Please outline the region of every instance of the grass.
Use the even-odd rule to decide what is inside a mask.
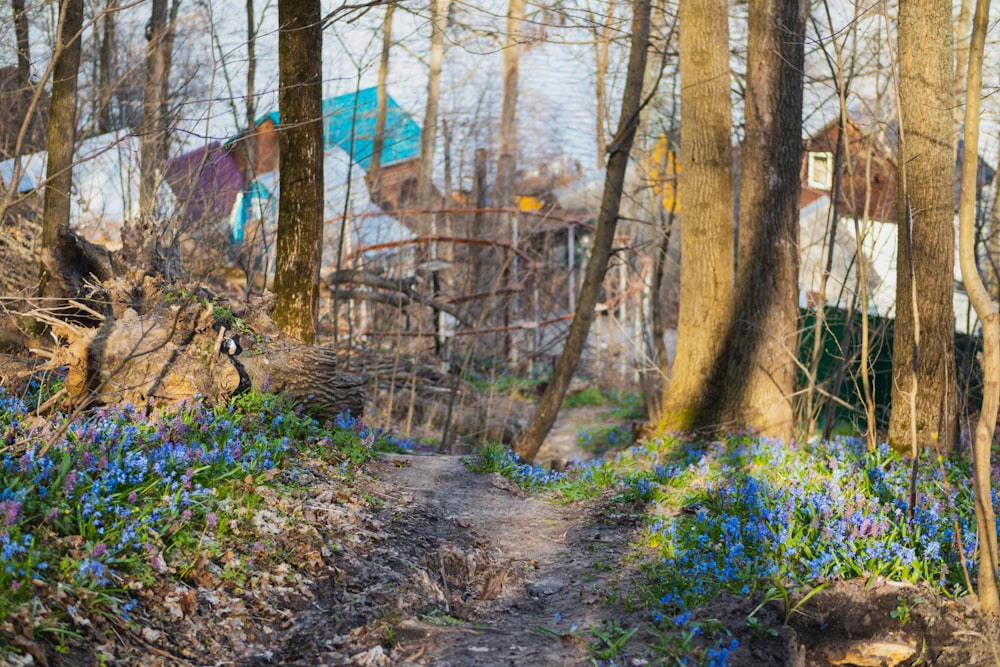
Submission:
[[[700,627],[693,642],[689,622],[691,613],[723,592],[785,599],[789,616],[795,609],[787,603],[791,591],[810,591],[832,580],[875,576],[929,586],[951,596],[968,594],[962,566],[976,572],[977,541],[968,461],[920,459],[914,522],[907,522],[909,463],[884,445],[869,453],[861,439],[842,437],[815,444],[786,444],[764,438],[736,435],[714,442],[689,442],[673,437],[659,438],[560,475],[526,465],[507,452],[491,451],[490,468],[507,475],[529,489],[549,493],[565,501],[603,496],[619,502],[644,505],[646,521],[639,547],[653,554],[645,563],[633,606],[645,610],[651,620],[650,635],[663,650],[690,656],[692,664],[722,664],[734,641],[722,630],[713,634]]]

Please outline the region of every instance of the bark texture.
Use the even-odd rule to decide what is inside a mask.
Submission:
[[[365,405],[365,387],[360,376],[341,370],[342,364],[334,351],[304,344],[282,333],[268,315],[275,302],[273,293],[253,301],[249,307],[222,303],[196,286],[165,287],[160,279],[146,276],[140,284],[115,278],[104,283],[98,300],[90,302],[104,310],[105,318],[99,327],[54,326],[69,343],[57,351],[51,365],[67,367],[66,392],[73,405],[105,404],[164,405],[201,397],[212,405],[253,388],[285,394],[328,419],[345,410],[359,416]]]
[[[80,64],[83,15],[83,0],[61,0],[59,7],[59,25],[53,74],[47,145],[48,156],[42,228],[41,264],[42,276],[40,290],[41,296],[60,296],[67,291],[49,277],[61,268],[50,250],[56,245],[59,227],[69,224],[73,158],[76,130],[77,78]]]
[[[728,30],[728,7],[725,0],[689,0],[680,4],[681,150],[681,284],[677,350],[670,384],[665,384],[663,415],[660,426],[663,431],[686,430],[698,423],[701,404],[705,397],[717,395],[720,389],[709,387],[714,367],[718,364],[732,312],[734,269],[734,232],[729,49]]]
[[[275,291],[278,299],[273,319],[286,333],[307,343],[315,343],[320,285],[319,277],[322,243],[324,201],[322,101],[322,40],[320,4],[318,0],[280,0],[279,5],[279,106],[281,117],[279,148],[281,157],[279,210],[276,245]]]
[[[533,460],[555,420],[587,339],[599,293],[605,275],[618,220],[619,210],[630,153],[638,125],[649,40],[651,0],[634,0],[630,54],[617,132],[610,147],[602,200],[590,258],[587,265],[573,321],[551,380],[542,397],[527,431],[516,446],[516,453],[524,460]]]
[[[912,447],[929,447],[937,439],[944,452],[952,451],[958,435],[953,293],[954,265],[954,117],[951,108],[954,98],[954,64],[952,6],[947,0],[901,0],[899,10],[898,43],[899,95],[901,132],[900,187],[896,309],[889,445],[907,452]],[[916,444],[912,442],[910,394],[915,386]],[[910,261],[917,284],[911,282]],[[912,250],[907,238],[907,227],[912,238]],[[916,313],[911,290],[915,287]],[[917,370],[913,371],[914,356]]]
[[[162,82],[166,75],[168,66],[167,55],[164,48],[167,29],[168,0],[152,0],[151,14],[147,29],[147,65],[144,97],[140,157],[140,210],[142,216],[151,218],[154,214],[155,202],[155,195],[160,178],[159,173],[165,158],[164,152],[166,127],[164,109],[165,104]]]
[[[748,428],[776,438],[791,439],[795,415],[792,402],[796,371],[795,357],[798,345],[798,242],[803,80],[805,4],[800,0],[750,0],[749,9],[746,107],[746,127],[742,153],[737,279],[733,319],[727,335],[725,353],[713,376],[721,390],[720,399],[707,401],[703,426],[717,432]]]

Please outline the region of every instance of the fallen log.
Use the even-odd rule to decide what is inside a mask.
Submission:
[[[306,345],[284,334],[270,318],[275,302],[273,293],[246,305],[227,302],[198,286],[165,285],[161,279],[145,275],[138,284],[120,279],[103,282],[101,294],[88,302],[94,319],[102,319],[99,326],[89,327],[53,318],[47,322],[63,342],[47,366],[67,368],[65,391],[73,405],[105,404],[162,405],[200,398],[209,404],[221,403],[252,388],[277,393],[286,393],[320,418],[330,418],[344,411],[360,416],[365,406],[365,389],[362,377],[344,370],[345,364],[333,350]],[[103,301],[103,309],[93,306]]]

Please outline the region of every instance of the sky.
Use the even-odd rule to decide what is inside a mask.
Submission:
[[[529,170],[555,165],[580,165],[584,171],[596,170],[599,160],[597,148],[594,55],[590,31],[582,27],[590,5],[600,14],[606,5],[595,0],[568,0],[562,3],[568,20],[560,26],[560,14],[530,10],[528,32],[536,35],[544,28],[546,43],[529,44],[522,54],[518,108],[519,166]],[[181,0],[174,64],[175,84],[185,83],[185,90],[178,94],[180,122],[174,149],[181,152],[210,140],[226,139],[245,126],[246,62],[246,0]],[[468,187],[474,149],[495,147],[501,94],[502,43],[505,29],[506,0],[484,0],[473,3],[454,3],[451,18],[465,29],[449,29],[442,79],[441,117],[449,127],[451,160],[461,185]],[[329,97],[376,85],[384,9],[378,6],[362,16],[348,15],[328,26],[323,39],[324,95]],[[422,125],[427,83],[426,51],[429,40],[428,3],[403,1],[395,13],[388,89],[393,98]],[[882,4],[873,1],[856,6],[842,0],[830,4],[834,31],[842,41],[849,39],[843,29],[857,11],[867,27],[857,40],[867,77],[858,77],[852,87],[870,99],[889,83],[883,20],[873,12]],[[260,114],[277,108],[277,0],[254,0],[257,38],[256,106]],[[821,55],[813,24],[809,26],[806,48],[808,53],[805,126],[808,133],[827,123],[837,113],[826,62]],[[51,27],[55,19],[53,3],[30,4],[35,74],[41,74],[51,52]],[[148,0],[127,4],[120,14],[120,36],[137,53],[141,47],[150,4]],[[0,65],[13,63],[13,32],[9,18],[9,2],[0,4]],[[626,61],[625,45],[613,47],[609,102],[614,116]],[[987,156],[996,155],[996,106],[991,95],[984,100],[984,150]],[[733,47],[741,43],[745,20],[737,3],[730,18]],[[444,137],[439,130],[436,172],[440,181],[444,160]],[[826,15],[817,4],[812,14],[820,30],[829,34]],[[85,67],[81,75],[84,88],[93,78],[94,67]],[[85,33],[85,48],[96,49],[95,31]],[[324,15],[341,6],[340,2],[323,0]],[[1000,50],[991,42],[987,56],[996,62]],[[621,18],[615,28],[621,35],[628,29],[627,20]],[[734,48],[734,68],[741,69],[739,48]],[[141,69],[141,58],[131,58],[130,64]],[[735,135],[739,138],[738,104]],[[988,83],[997,79],[991,72],[986,78]],[[870,59],[881,50],[880,60]]]

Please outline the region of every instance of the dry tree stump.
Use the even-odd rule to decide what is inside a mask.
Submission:
[[[65,341],[54,353],[48,365],[67,367],[65,392],[76,405],[102,404],[165,405],[198,398],[215,405],[252,388],[287,395],[324,419],[345,411],[360,416],[365,406],[365,385],[361,376],[343,370],[344,363],[333,350],[306,345],[282,333],[269,316],[276,302],[272,293],[247,305],[224,302],[199,286],[166,285],[158,278],[133,273],[130,277],[105,281],[87,303],[99,326],[50,320],[53,331]]]

